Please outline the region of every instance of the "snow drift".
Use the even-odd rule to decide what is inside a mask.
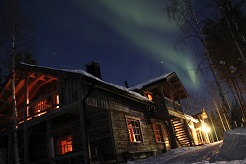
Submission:
[[[238,129],[230,130],[225,132],[224,137],[223,143],[219,150],[218,154],[218,158],[221,159],[228,161],[233,160],[240,160],[245,159],[246,155],[246,128],[236,128]]]

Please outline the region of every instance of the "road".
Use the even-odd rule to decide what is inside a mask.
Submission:
[[[188,148],[185,150],[179,149],[158,155],[154,157],[151,157],[147,159],[140,160],[128,162],[130,164],[172,164],[170,163],[181,164],[194,163],[204,161],[209,161],[210,163],[213,162],[223,160],[222,158],[217,155],[218,151],[222,144],[222,141],[220,141],[214,143],[202,146],[199,146],[188,149],[190,148]]]
[[[213,162],[220,160],[218,156],[217,157],[218,150],[222,144],[222,142],[215,142],[217,143],[207,145],[205,146],[199,147],[199,148],[188,151],[186,151],[182,153],[170,156],[169,158],[163,161],[163,163],[193,163],[200,162],[204,160],[206,161]]]

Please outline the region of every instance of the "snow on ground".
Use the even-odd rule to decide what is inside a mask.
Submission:
[[[217,164],[246,164],[246,127],[242,128],[238,128],[233,130],[226,131],[224,136],[224,140],[209,144],[200,146],[190,147],[183,147],[175,149],[169,150],[168,152],[158,155],[154,157],[147,158],[134,161],[128,161],[127,164],[157,164],[174,163],[183,164],[187,163],[200,164],[212,164],[210,163]]]

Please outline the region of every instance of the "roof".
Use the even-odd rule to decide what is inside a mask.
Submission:
[[[133,91],[140,90],[148,89],[148,88],[160,83],[166,82],[170,81],[175,88],[180,94],[180,98],[187,98],[188,96],[188,94],[178,77],[176,73],[174,72],[169,72],[171,73],[167,73],[163,75],[152,79],[146,82],[140,84],[136,86],[129,88],[131,90],[135,90]]]
[[[40,72],[52,75],[62,76],[71,75],[80,76],[86,81],[92,82],[96,87],[102,88],[109,91],[122,95],[129,98],[133,98],[139,100],[143,102],[152,103],[152,101],[138,93],[128,89],[125,87],[110,83],[104,81],[88,73],[83,70],[75,70],[61,69],[57,69],[49,67],[40,66],[27,64],[23,63],[19,63],[18,65],[17,63],[16,69],[24,70],[29,71]]]
[[[169,72],[171,73],[167,73],[161,76],[157,77],[153,79],[151,79],[146,82],[140,84],[136,86],[129,88],[131,90],[139,90],[149,85],[164,79],[166,79],[173,73],[175,72]]]

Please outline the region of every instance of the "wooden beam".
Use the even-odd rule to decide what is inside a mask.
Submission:
[[[55,153],[54,150],[54,144],[52,130],[52,121],[48,116],[47,121],[47,155],[49,160],[49,164],[53,164],[54,162]]]
[[[31,91],[32,93],[30,96],[30,101],[32,99],[42,86],[43,86],[53,81],[55,79],[50,79],[48,80],[44,82],[43,82],[37,86],[37,84],[33,89],[35,90],[30,90],[29,88],[30,93]]]
[[[13,159],[13,140],[12,142],[13,138],[13,135],[12,130],[9,130],[8,135],[8,164],[12,164],[14,162]]]
[[[170,137],[171,144],[170,142],[170,144],[172,149],[175,148],[179,147],[178,146],[177,143],[175,139],[175,134],[173,130],[173,126],[172,125],[170,116],[169,111],[165,103],[165,98],[163,87],[162,85],[160,88],[160,90],[162,94],[163,99],[163,103],[165,104],[166,108],[165,112],[167,116],[167,122],[168,126],[167,126],[168,128],[167,129],[169,133]]]
[[[84,163],[89,164],[91,164],[92,163],[90,149],[88,134],[88,128],[87,130],[88,124],[87,126],[87,121],[86,106],[85,101],[84,99],[86,98],[82,98],[82,91],[80,88],[79,93],[79,110],[80,118],[80,122],[82,137],[83,149]],[[88,91],[87,96],[89,93]]]

